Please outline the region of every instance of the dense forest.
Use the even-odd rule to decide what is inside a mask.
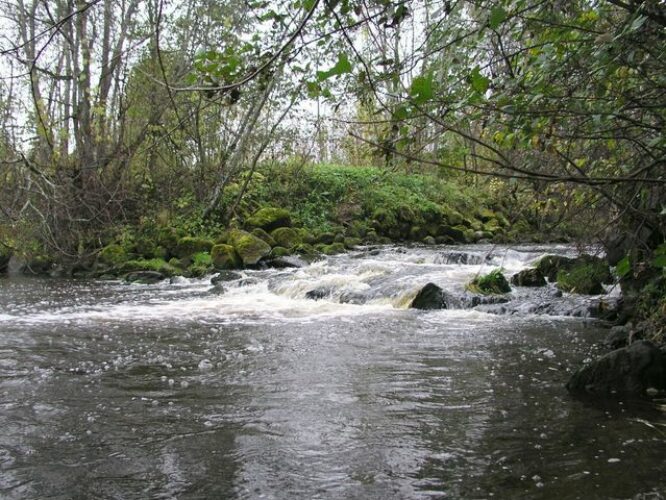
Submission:
[[[610,266],[616,266],[631,313],[658,337],[666,320],[665,278],[666,185],[666,8],[661,0],[542,1],[538,0],[295,0],[291,1],[133,0],[20,0],[3,2],[0,95],[0,268],[9,268],[12,255],[24,272],[103,275],[135,268],[194,274],[242,264],[233,248],[273,239],[267,252],[334,253],[361,243],[415,242],[419,243],[557,241],[604,245]],[[270,235],[271,219],[289,217],[295,229]]]

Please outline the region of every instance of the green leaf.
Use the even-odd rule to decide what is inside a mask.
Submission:
[[[470,81],[472,89],[477,92],[481,94],[485,93],[488,89],[490,85],[491,80],[485,76],[481,74],[479,66],[476,66],[470,74]]]
[[[410,95],[417,104],[422,104],[433,98],[433,91],[432,86],[433,82],[432,78],[432,74],[425,76],[421,76],[414,78],[410,90]]]
[[[336,76],[352,72],[352,66],[346,54],[341,52],[338,56],[338,61],[333,67],[326,71],[317,71],[317,77],[320,82],[325,80],[333,76]]]
[[[652,266],[658,268],[665,268],[666,266],[666,255],[658,255],[652,262]]]
[[[626,256],[618,262],[616,266],[616,271],[619,277],[623,277],[627,275],[631,270],[631,264],[628,256]]]
[[[307,11],[311,11],[314,7],[316,3],[316,0],[302,0],[302,4],[303,8]]]
[[[494,6],[491,10],[489,17],[489,21],[488,21],[490,29],[495,29],[501,25],[507,18],[507,12],[503,7],[499,6]]]

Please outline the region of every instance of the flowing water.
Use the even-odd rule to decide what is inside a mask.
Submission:
[[[661,498],[666,492],[666,418],[651,405],[615,402],[602,406],[572,399],[563,388],[570,374],[585,358],[598,354],[605,331],[585,314],[596,299],[557,295],[552,285],[542,289],[513,289],[509,303],[465,308],[464,283],[475,275],[501,265],[509,276],[546,252],[572,253],[568,247],[468,247],[365,249],[291,269],[246,271],[215,287],[209,279],[179,279],[154,285],[129,285],[122,282],[0,279],[0,498],[218,499],[235,498],[302,499],[537,498]],[[458,299],[459,308],[425,312],[406,308],[418,289],[431,281]]]

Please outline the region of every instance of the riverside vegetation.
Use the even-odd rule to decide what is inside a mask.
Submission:
[[[666,323],[665,88],[666,19],[660,2],[495,0],[448,2],[339,1],[243,2],[187,0],[167,14],[163,1],[77,2],[31,0],[7,3],[7,34],[1,55],[9,68],[0,83],[0,272],[158,280],[175,275],[202,276],[215,271],[267,265],[292,265],[293,254],[307,258],[338,253],[360,244],[411,243],[428,245],[479,242],[564,241],[604,246],[605,262],[586,256],[572,261],[551,256],[521,276],[505,277],[499,269],[470,283],[467,288],[484,297],[500,296],[509,287],[557,282],[561,293],[598,294],[611,279],[619,279],[624,301],[615,321],[626,328],[625,340],[640,337],[663,344]]]

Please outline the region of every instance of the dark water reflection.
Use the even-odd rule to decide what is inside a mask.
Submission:
[[[198,319],[132,321],[117,319],[19,321],[0,323],[0,498],[332,498],[383,499],[394,498],[658,498],[666,492],[664,417],[652,407],[617,403],[604,407],[570,399],[563,387],[570,370],[591,353],[604,331],[582,320],[535,317],[505,317],[467,311],[419,312],[389,308],[360,315],[312,316],[291,321]],[[12,290],[4,281],[3,308],[28,314],[47,309],[59,316],[85,294],[116,303],[139,298],[146,307],[163,299],[164,289],[134,288],[118,296],[119,285],[29,281]]]

